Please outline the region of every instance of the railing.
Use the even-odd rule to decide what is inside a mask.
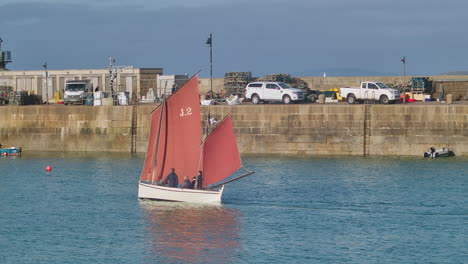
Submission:
[[[365,91],[364,96],[364,103],[367,104],[374,104],[376,100],[375,95],[375,91],[372,91],[372,93],[370,93],[371,96],[369,97],[369,91],[367,91],[369,90]]]

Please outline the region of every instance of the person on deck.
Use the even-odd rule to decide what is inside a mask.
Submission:
[[[184,180],[180,187],[183,188],[189,189],[193,189],[192,183],[190,182],[188,177],[186,176],[185,175]]]
[[[172,172],[168,174],[164,181],[165,185],[166,183],[168,187],[177,187],[178,185],[178,177],[176,173],[174,168],[172,168],[171,171]]]
[[[196,188],[196,177],[195,175],[192,179],[191,183],[193,188]]]
[[[194,187],[196,189],[200,189],[200,191],[203,187],[202,181],[203,181],[202,171],[199,171],[199,173],[196,177],[196,179]]]

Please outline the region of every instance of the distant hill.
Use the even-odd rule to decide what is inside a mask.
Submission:
[[[449,72],[441,74],[439,75],[468,75],[468,71],[452,71],[454,72]]]

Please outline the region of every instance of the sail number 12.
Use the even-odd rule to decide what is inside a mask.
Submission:
[[[181,117],[190,116],[192,115],[192,109],[189,107],[188,107],[185,109],[181,108],[180,111],[180,115]]]

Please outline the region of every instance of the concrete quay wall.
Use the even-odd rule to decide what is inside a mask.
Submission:
[[[369,137],[365,143],[365,105],[332,104],[326,105],[312,104],[314,105],[270,105],[218,108],[214,106],[210,107],[211,114],[224,114],[231,112],[233,118],[238,142],[242,153],[273,153],[296,154],[329,155],[364,155],[364,143],[369,145],[368,150],[370,155],[400,155],[421,156],[430,146],[441,147],[449,147],[458,155],[468,155],[468,105],[438,105],[432,104],[410,105],[371,105],[368,117],[371,123],[367,129]]]
[[[370,155],[412,155],[419,156],[431,146],[440,147],[449,147],[459,156],[468,156],[468,105],[454,104],[427,104],[414,105],[371,105],[368,109],[369,126],[365,127],[366,105],[330,104],[316,104],[282,105],[278,104],[227,106],[202,106],[202,112],[205,118],[209,110],[218,120],[230,112],[233,120],[239,148],[242,153],[259,153],[323,155],[363,155],[366,143]],[[133,106],[103,106],[101,107],[52,105],[54,106],[16,106],[0,107],[0,143],[6,146],[21,146],[26,151],[101,151],[130,152],[132,147],[132,126]],[[149,133],[149,115],[156,105],[136,106],[137,127],[135,140],[137,152],[145,152]]]

